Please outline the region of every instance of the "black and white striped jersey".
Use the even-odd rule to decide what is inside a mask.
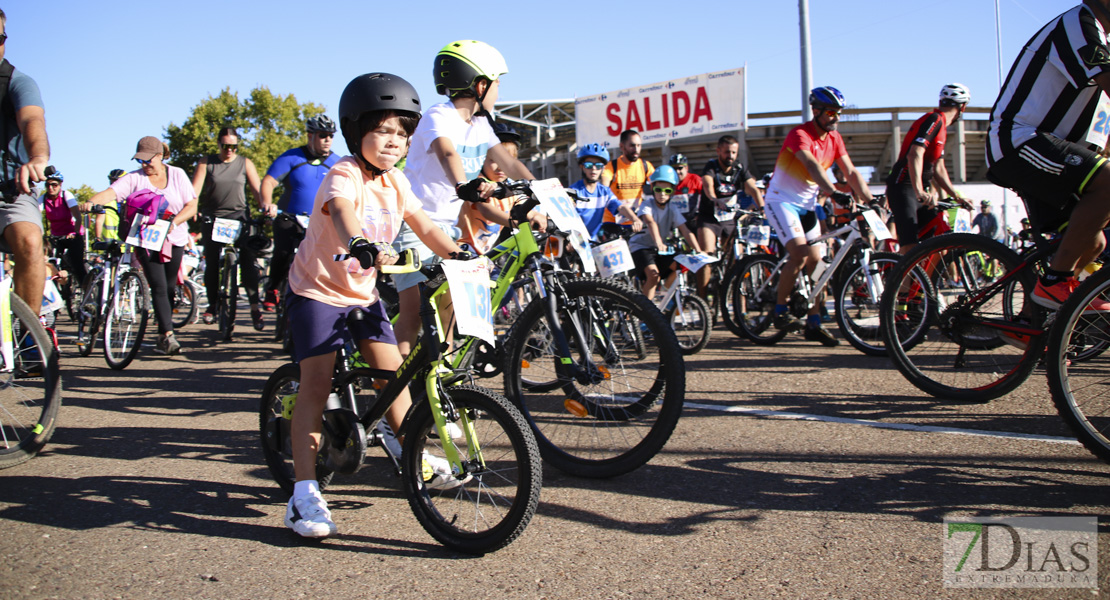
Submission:
[[[1011,69],[991,113],[987,152],[988,163],[992,164],[1005,156],[1009,156],[1038,132],[1045,132],[1070,142],[1091,144],[1100,150],[1105,146],[1110,127],[1110,98],[1092,81],[1095,76],[1110,69],[1110,51],[1107,47],[1106,32],[1087,6],[1079,5],[1054,19],[1037,32],[1024,47]]]

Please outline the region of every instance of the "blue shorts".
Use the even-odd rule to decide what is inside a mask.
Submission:
[[[396,338],[382,302],[376,302],[368,307],[338,307],[291,293],[285,300],[289,322],[288,326],[293,343],[294,360],[298,363],[304,359],[336,352],[350,339],[385,343],[396,345]],[[353,310],[362,310],[365,318],[355,324],[352,332],[347,329],[347,314]]]

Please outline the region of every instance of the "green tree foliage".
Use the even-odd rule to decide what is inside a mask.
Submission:
[[[165,133],[170,149],[169,163],[184,169],[191,179],[200,158],[217,152],[217,134],[222,127],[236,127],[240,134],[239,153],[253,161],[261,178],[275,158],[286,150],[306,144],[305,123],[308,118],[324,112],[323,105],[311,103],[299,103],[293,94],[276,95],[264,86],[253,89],[247,98],[240,99],[239,94],[226,88],[216,96],[210,96],[196,106],[189,117],[179,126],[171,122],[166,128]]]
[[[98,191],[86,184],[82,184],[81,186],[74,188],[70,188],[68,191],[76,197],[79,202],[86,202]]]

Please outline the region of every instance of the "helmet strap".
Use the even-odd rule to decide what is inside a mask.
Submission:
[[[359,153],[354,154],[362,167],[372,175],[375,179],[384,175],[390,169],[381,169],[372,164]]]

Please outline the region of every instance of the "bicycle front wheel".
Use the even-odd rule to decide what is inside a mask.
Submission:
[[[836,318],[840,331],[853,347],[869,356],[885,356],[887,352],[881,336],[879,324],[879,293],[887,275],[902,257],[895,253],[873,253],[867,266],[855,260],[845,272],[834,293],[834,301]]]
[[[230,341],[233,335],[238,298],[238,286],[237,277],[238,265],[233,253],[229,252],[225,255],[220,278],[220,294],[217,310],[218,333],[221,340]]]
[[[85,357],[90,356],[94,347],[102,308],[101,303],[101,289],[106,275],[104,269],[96,269],[87,275],[82,298],[76,312],[77,330],[77,345],[80,356]]]
[[[1110,270],[1104,267],[1086,279],[1060,308],[1049,336],[1046,364],[1049,387],[1058,412],[1084,446],[1102,460],[1110,462],[1110,399],[1105,392],[1110,382],[1110,359],[1103,351],[1110,342],[1110,313],[1095,312],[1089,308],[1093,300],[1100,299],[1105,302],[1110,298]]]
[[[444,440],[430,436],[435,430],[431,407],[426,401],[415,405],[406,427],[402,458],[402,472],[406,494],[415,516],[430,535],[449,548],[472,554],[482,554],[500,549],[519,537],[535,513],[542,483],[542,469],[535,439],[520,412],[503,397],[481,387],[464,385],[446,388],[444,401],[466,416],[473,427],[474,437]],[[447,462],[443,444],[452,444],[468,470],[462,477],[448,478],[449,484],[433,480],[432,464]]]
[[[886,282],[880,309],[880,324],[884,343],[896,367],[913,385],[933,396],[957,401],[984,402],[1003,396],[1019,386],[1029,376],[1044,349],[1044,334],[1015,336],[1015,331],[1034,332],[1031,324],[1039,321],[1041,310],[1024,300],[1036,281],[1032,268],[1013,273],[1021,261],[1016,253],[999,243],[977,234],[948,234],[931,239],[918,245],[896,264]]]
[[[557,324],[548,323],[546,298],[536,298],[527,305],[505,340],[505,388],[509,399],[519,407],[535,433],[542,457],[551,465],[569,474],[585,477],[610,477],[631,471],[648,462],[666,443],[680,418],[685,392],[685,367],[675,334],[660,311],[644,296],[613,281],[596,278],[582,278],[562,282],[561,289],[548,291],[559,299]],[[560,357],[555,340],[558,335],[566,336],[571,357]]]
[[[50,336],[42,326],[35,314],[15,292],[11,293],[12,345],[13,358],[9,369],[0,360],[0,469],[14,466],[30,459],[49,441],[55,429],[57,414],[61,404],[61,382],[57,353]]]
[[[199,294],[197,283],[190,279],[185,279],[184,283],[176,285],[174,291],[172,309],[174,326],[175,330],[182,328],[197,321],[199,309],[197,298]]]
[[[706,301],[692,293],[686,293],[679,291],[682,310],[679,311],[677,302],[666,311],[665,315],[672,325],[682,354],[689,355],[698,353],[708,345],[711,336],[712,326],[711,309]]]
[[[260,443],[265,461],[272,476],[281,489],[289,496],[293,494],[295,482],[290,436],[292,411],[299,388],[300,373],[298,364],[290,363],[281,366],[270,376],[263,388],[259,410],[259,419]],[[320,490],[326,489],[335,474],[317,461],[315,473]]]
[[[117,289],[109,297],[103,332],[104,354],[107,363],[113,370],[121,370],[127,367],[138,353],[147,325],[150,309],[150,294],[147,282],[137,271],[127,271],[121,275]]]
[[[784,338],[787,332],[777,329],[773,324],[774,309],[777,302],[777,288],[779,279],[778,258],[770,255],[755,254],[747,256],[739,262],[732,278],[733,293],[732,298],[735,323],[742,335],[757,345],[772,345]]]

